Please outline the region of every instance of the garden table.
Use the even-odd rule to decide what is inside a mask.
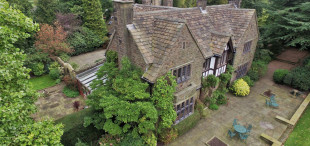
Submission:
[[[233,126],[235,130],[239,133],[243,133],[241,134],[246,133],[246,128],[244,126],[240,125],[235,125]]]

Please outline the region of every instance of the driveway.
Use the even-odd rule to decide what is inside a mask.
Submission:
[[[77,64],[78,66],[78,68],[74,71],[79,72],[95,66],[101,63],[105,60],[105,55],[106,49],[100,49],[95,51],[83,54],[76,56],[70,58],[69,62],[71,63],[73,62]]]

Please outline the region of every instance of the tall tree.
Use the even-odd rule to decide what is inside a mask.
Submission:
[[[47,24],[42,24],[41,27],[40,32],[39,30],[36,36],[36,40],[35,45],[36,49],[40,50],[43,52],[48,53],[51,57],[56,56],[57,56],[61,53],[71,53],[72,51],[70,48],[70,47],[66,42],[67,33],[64,30],[58,23],[59,22],[55,22],[55,24],[56,28]]]
[[[35,18],[34,16],[36,22],[42,23],[53,24],[54,21],[56,16],[57,8],[57,0],[38,0],[36,9],[34,13]]]
[[[268,19],[265,26],[261,29],[263,30],[262,37],[265,45],[269,44],[273,44],[275,47],[279,42],[283,45],[295,47],[299,48],[303,50],[310,48],[310,14],[309,16],[310,10],[310,2],[307,0],[298,0],[294,1],[288,0],[270,0],[270,5],[268,8]]]
[[[31,88],[28,81],[29,77],[29,69],[22,67],[26,56],[17,48],[13,45],[16,41],[27,38],[30,36],[29,32],[34,32],[38,29],[38,25],[33,23],[31,19],[27,17],[19,11],[10,7],[8,3],[4,0],[0,0],[0,50],[0,91],[0,145],[60,145],[60,138],[63,132],[61,129],[62,125],[54,125],[53,122],[46,120],[38,122],[33,121],[33,119],[29,116],[34,113],[36,108],[33,102],[37,99],[37,95]]]
[[[84,26],[88,28],[98,35],[103,40],[107,32],[107,30],[105,22],[103,18],[102,8],[99,0],[82,0],[83,4],[83,8],[84,12],[83,17]]]
[[[92,123],[94,124],[96,128],[105,130],[108,133],[112,135],[118,135],[123,136],[130,133],[136,136],[140,136],[145,135],[155,129],[155,124],[157,121],[157,112],[151,100],[150,94],[146,91],[148,87],[148,83],[143,83],[141,79],[142,72],[131,64],[128,58],[122,58],[122,65],[121,69],[118,69],[114,59],[108,59],[114,54],[108,53],[107,56],[107,61],[97,73],[97,78],[91,86],[93,90],[92,94],[88,98],[87,103],[98,111],[97,113],[85,119],[84,127]]]

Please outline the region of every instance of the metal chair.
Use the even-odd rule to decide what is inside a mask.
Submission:
[[[237,125],[237,119],[234,119],[233,124],[233,126]]]
[[[250,123],[247,129],[247,132],[245,133],[250,133],[252,128],[252,125]]]
[[[229,135],[231,139],[237,134],[235,133],[230,130],[228,130],[228,135]]]
[[[272,105],[271,104],[270,100],[269,102],[267,98],[266,100],[266,105],[268,106]]]
[[[244,141],[245,143],[245,141],[248,137],[248,135],[239,133],[240,139]]]

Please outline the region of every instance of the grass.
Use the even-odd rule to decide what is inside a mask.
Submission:
[[[75,145],[78,141],[79,138],[82,142],[87,143],[91,145],[97,145],[93,142],[97,140],[98,140],[104,132],[98,130],[93,126],[84,127],[83,125],[84,121],[84,117],[93,114],[93,109],[89,108],[74,113],[66,116],[60,119],[56,120],[56,123],[62,123],[64,126],[64,133],[61,138],[61,143],[65,145]]]
[[[63,93],[68,97],[73,98],[79,96],[79,92],[77,90],[73,90],[71,89],[67,86],[65,86],[63,90]]]
[[[310,120],[310,107],[308,107],[300,119],[292,132],[287,140],[285,144],[285,146],[310,146],[310,124],[309,126]]]
[[[43,75],[43,76],[31,78],[29,81],[31,85],[32,84],[34,90],[38,91],[39,90],[40,90],[56,85],[56,81],[49,77],[49,75]]]

